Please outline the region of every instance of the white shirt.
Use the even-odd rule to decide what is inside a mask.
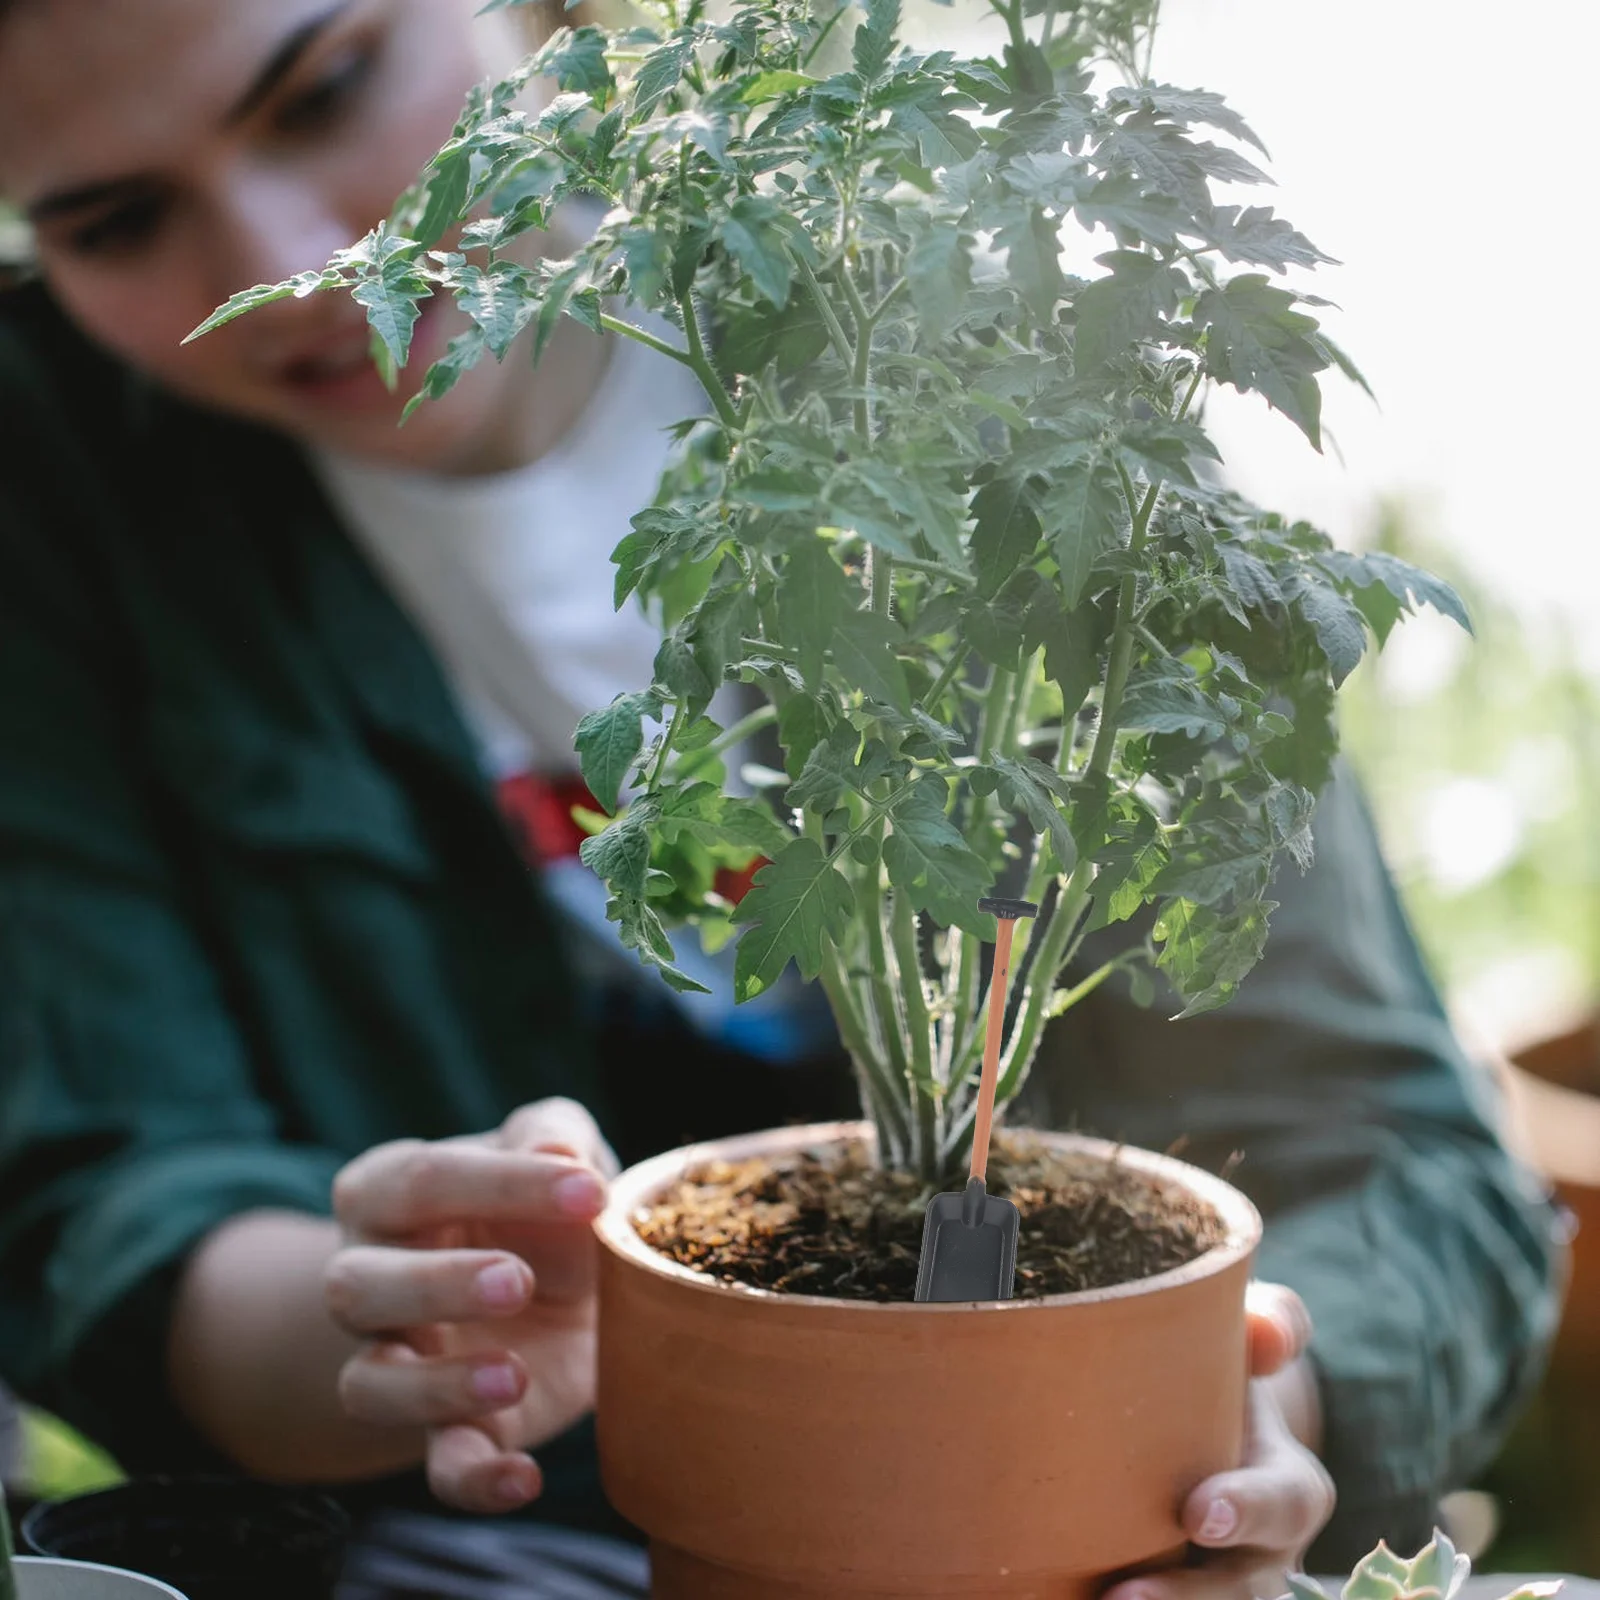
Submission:
[[[581,715],[609,704],[617,693],[648,687],[660,633],[635,603],[614,611],[612,549],[630,530],[630,517],[651,503],[672,444],[665,430],[709,404],[697,381],[679,363],[619,336],[591,402],[557,446],[527,467],[480,478],[445,478],[319,454],[314,464],[350,531],[435,649],[481,748],[485,770],[496,780],[528,771],[570,771],[576,766],[572,733]]]
[[[570,772],[577,768],[572,735],[580,716],[651,682],[660,632],[635,602],[615,611],[612,550],[630,530],[632,516],[652,502],[673,444],[666,430],[709,406],[697,380],[677,362],[618,336],[601,382],[582,415],[555,448],[530,465],[505,474],[451,479],[317,453],[313,464],[349,531],[433,648],[478,745],[485,772],[495,782],[531,771]],[[713,991],[673,998],[698,1027],[755,1053],[780,1057],[819,1044],[819,1014],[792,972],[756,1000],[733,1010],[731,945],[709,958],[690,932],[673,936],[678,965]],[[591,937],[575,956],[639,982],[649,977],[605,918],[605,887],[592,871],[575,859],[546,864],[543,882],[553,901]],[[719,697],[712,709],[724,721],[734,708]]]

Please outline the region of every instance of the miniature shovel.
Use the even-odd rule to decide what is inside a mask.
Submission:
[[[979,901],[979,910],[996,916],[998,923],[983,1060],[973,1134],[970,1175],[964,1191],[935,1194],[926,1212],[915,1298],[918,1302],[994,1300],[1012,1298],[1020,1216],[1013,1202],[986,1194],[985,1179],[1015,923],[1020,917],[1037,915],[1038,907],[1028,901],[987,898]]]

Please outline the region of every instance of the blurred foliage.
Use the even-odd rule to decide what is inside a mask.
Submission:
[[[124,1475],[112,1459],[57,1417],[33,1407],[25,1407],[22,1412],[23,1452],[19,1487],[31,1498],[52,1499],[91,1492],[121,1482]]]
[[[1420,535],[1403,508],[1389,505],[1380,519],[1375,545],[1445,575],[1466,602],[1476,628],[1475,642],[1425,616],[1397,635],[1389,652],[1362,665],[1347,684],[1342,710],[1344,745],[1368,789],[1390,858],[1433,971],[1446,992],[1478,1018],[1503,1016],[1514,1031],[1539,1032],[1541,1004],[1576,1010],[1600,992],[1600,831],[1592,825],[1600,799],[1600,687],[1580,661],[1570,627],[1531,623],[1442,546]]]

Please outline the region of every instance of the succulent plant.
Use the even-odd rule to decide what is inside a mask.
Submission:
[[[1432,1540],[1409,1561],[1398,1556],[1382,1541],[1355,1567],[1340,1593],[1340,1600],[1455,1600],[1471,1571],[1471,1558],[1457,1550],[1445,1534],[1435,1528]],[[1547,1600],[1562,1588],[1560,1581],[1525,1582],[1506,1594],[1502,1600]],[[1330,1596],[1317,1580],[1298,1573],[1288,1577],[1292,1600],[1330,1600]]]

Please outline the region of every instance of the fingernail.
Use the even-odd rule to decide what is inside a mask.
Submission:
[[[508,1505],[522,1504],[529,1498],[527,1489],[522,1476],[514,1472],[507,1472],[500,1477],[497,1484],[497,1495],[502,1502]]]
[[[560,1178],[554,1186],[554,1195],[559,1209],[571,1216],[590,1216],[603,1204],[604,1190],[598,1178],[590,1172],[576,1172]]]
[[[1208,1508],[1198,1534],[1199,1539],[1212,1541],[1224,1539],[1234,1532],[1238,1521],[1236,1509],[1228,1500],[1220,1498],[1213,1501]]]
[[[471,1381],[472,1391],[477,1398],[486,1402],[501,1404],[510,1403],[518,1398],[521,1386],[520,1377],[516,1369],[506,1364],[499,1364],[479,1368],[473,1374]]]
[[[525,1274],[511,1262],[500,1262],[483,1269],[476,1277],[476,1293],[482,1303],[493,1308],[505,1308],[519,1305],[525,1297]]]

